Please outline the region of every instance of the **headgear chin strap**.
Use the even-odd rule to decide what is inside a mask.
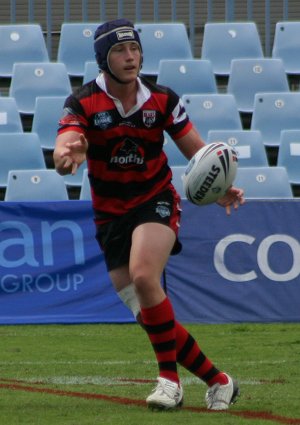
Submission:
[[[96,60],[100,69],[110,74],[118,83],[124,84],[128,83],[118,79],[111,71],[108,60],[110,49],[115,45],[121,43],[128,42],[132,41],[137,43],[140,49],[141,55],[141,62],[140,67],[142,64],[142,48],[140,40],[138,33],[135,29],[133,24],[129,21],[125,19],[118,19],[111,21],[107,22],[99,26],[95,32],[94,37],[94,47]]]

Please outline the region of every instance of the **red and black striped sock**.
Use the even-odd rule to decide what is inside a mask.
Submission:
[[[204,354],[195,340],[189,332],[178,322],[175,323],[176,329],[176,337],[177,359],[178,363],[195,375],[200,378],[210,386],[214,385],[216,383],[227,384],[228,380],[226,375],[218,370],[208,358]]]
[[[147,308],[141,308],[141,315],[143,324],[151,342],[157,359],[159,370],[159,376],[170,380],[174,382],[179,382],[179,379],[177,371],[176,356],[176,335],[174,314],[172,306],[168,298],[165,298],[163,302],[153,307]]]

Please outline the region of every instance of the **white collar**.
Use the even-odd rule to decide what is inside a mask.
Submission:
[[[118,111],[123,118],[125,118],[131,115],[141,108],[144,103],[150,98],[151,94],[150,90],[142,83],[140,78],[138,76],[137,79],[138,84],[137,99],[137,103],[131,109],[131,110],[126,113],[124,111],[122,104],[119,99],[116,98],[109,94],[107,90],[106,85],[105,79],[103,73],[101,73],[96,79],[97,84],[114,102]]]

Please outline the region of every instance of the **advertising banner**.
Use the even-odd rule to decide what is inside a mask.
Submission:
[[[167,292],[173,303],[177,318],[183,322],[202,323],[258,322],[300,322],[300,228],[299,224],[300,202],[294,201],[250,201],[227,217],[224,209],[216,205],[197,207],[186,201],[182,203],[183,212],[180,233],[183,250],[179,255],[171,257],[166,269]],[[113,289],[105,265],[102,254],[94,237],[93,215],[90,202],[74,200],[63,202],[0,203],[0,324],[59,323],[118,323],[135,321],[130,312],[123,306]]]

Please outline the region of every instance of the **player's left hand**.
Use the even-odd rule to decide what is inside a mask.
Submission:
[[[226,210],[226,214],[229,215],[231,214],[231,207],[232,207],[236,210],[237,210],[239,206],[244,204],[245,202],[244,196],[244,192],[242,189],[231,186],[227,191],[225,195],[217,201],[217,204],[225,208]]]

